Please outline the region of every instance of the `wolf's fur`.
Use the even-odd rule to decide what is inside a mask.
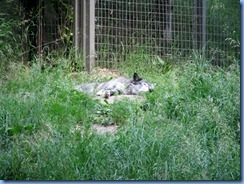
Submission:
[[[140,78],[139,77],[137,73],[134,73],[133,79],[123,77],[119,77],[107,82],[96,82],[84,84],[76,86],[75,85],[75,89],[79,91],[97,95],[102,97],[107,98],[116,94],[129,95],[137,95],[142,92],[149,92],[153,91],[154,87],[152,84]]]

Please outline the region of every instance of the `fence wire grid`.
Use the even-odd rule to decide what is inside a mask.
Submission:
[[[96,17],[95,36],[95,45],[97,56],[97,60],[96,64],[100,66],[107,67],[115,66],[130,59],[131,54],[148,55],[148,58],[153,60],[156,55],[166,60],[172,60],[176,61],[189,60],[195,51],[206,56],[206,58],[215,64],[222,65],[230,63],[235,59],[240,57],[240,2],[237,0],[207,0],[204,8],[203,0],[131,0],[127,1],[121,0],[96,0],[96,6],[95,13]],[[202,40],[205,34],[205,42]],[[206,17],[204,22],[203,16]]]
[[[72,2],[65,0],[55,1],[57,0],[39,0],[39,17],[38,22],[38,41],[39,47],[37,47],[42,49],[39,52],[40,55],[46,54],[64,49],[66,52],[72,45],[72,29],[73,21]]]
[[[135,0],[95,0],[95,44],[96,60],[95,65],[100,67],[115,68],[121,64],[132,60],[133,55],[143,56],[148,62],[152,62],[157,56],[164,60],[179,62],[190,59],[195,52],[205,57],[214,64],[223,65],[227,65],[231,63],[235,60],[240,60],[240,1],[236,0]],[[33,27],[37,26],[36,48],[37,52],[41,57],[60,50],[68,53],[73,44],[74,22],[74,0],[37,0],[39,12],[37,16],[37,22]],[[22,47],[28,49],[28,47],[24,46]]]

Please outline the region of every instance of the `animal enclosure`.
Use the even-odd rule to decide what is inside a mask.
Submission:
[[[75,47],[76,62],[82,62],[87,69],[94,65],[109,68],[115,68],[124,62],[130,60],[130,55],[145,55],[146,59],[150,64],[158,56],[163,60],[176,61],[178,62],[191,59],[192,54],[196,53],[210,61],[214,64],[223,65],[231,63],[235,59],[240,60],[240,2],[237,0],[140,0],[98,0],[80,1],[76,0],[70,1],[66,0],[58,1],[39,0],[39,12],[37,22],[38,27],[37,34],[37,53],[42,56],[49,52],[63,50],[68,53],[71,47]],[[82,55],[81,59],[77,57]]]
[[[240,85],[241,79],[239,11],[239,2],[234,0],[147,0],[122,1],[114,0],[3,0],[0,9],[0,160],[0,180],[7,180],[116,180],[203,181],[241,181],[241,114]],[[132,95],[138,92],[144,92],[139,95]]]
[[[239,22],[240,12],[240,1],[231,1],[225,0],[221,1],[213,0],[188,0],[184,1],[178,0],[160,0],[134,1],[132,0],[128,1],[118,0],[114,1],[106,0],[96,0],[96,19],[95,36],[96,40],[95,44],[98,57],[98,65],[107,65],[127,61],[130,54],[139,54],[146,53],[152,57],[148,59],[154,59],[155,56],[159,56],[164,59],[172,59],[176,60],[189,59],[193,50],[197,51],[213,62],[221,65],[230,62],[234,57],[239,58],[239,47],[236,41],[239,40],[240,30]]]

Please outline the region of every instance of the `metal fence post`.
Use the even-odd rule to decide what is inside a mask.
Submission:
[[[83,34],[82,35],[82,43],[83,57],[83,61],[85,69],[90,73],[93,66],[94,66],[95,62],[95,0],[83,0],[81,3],[81,29]]]

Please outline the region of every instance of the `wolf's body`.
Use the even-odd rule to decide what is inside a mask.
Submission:
[[[75,87],[76,90],[87,93],[92,94],[106,98],[110,98],[108,97],[116,94],[129,95],[137,95],[142,92],[150,92],[153,90],[154,86],[145,80],[141,79],[137,74],[138,73],[134,73],[133,79],[123,77],[119,77],[107,82],[96,82],[84,84],[76,86]]]

